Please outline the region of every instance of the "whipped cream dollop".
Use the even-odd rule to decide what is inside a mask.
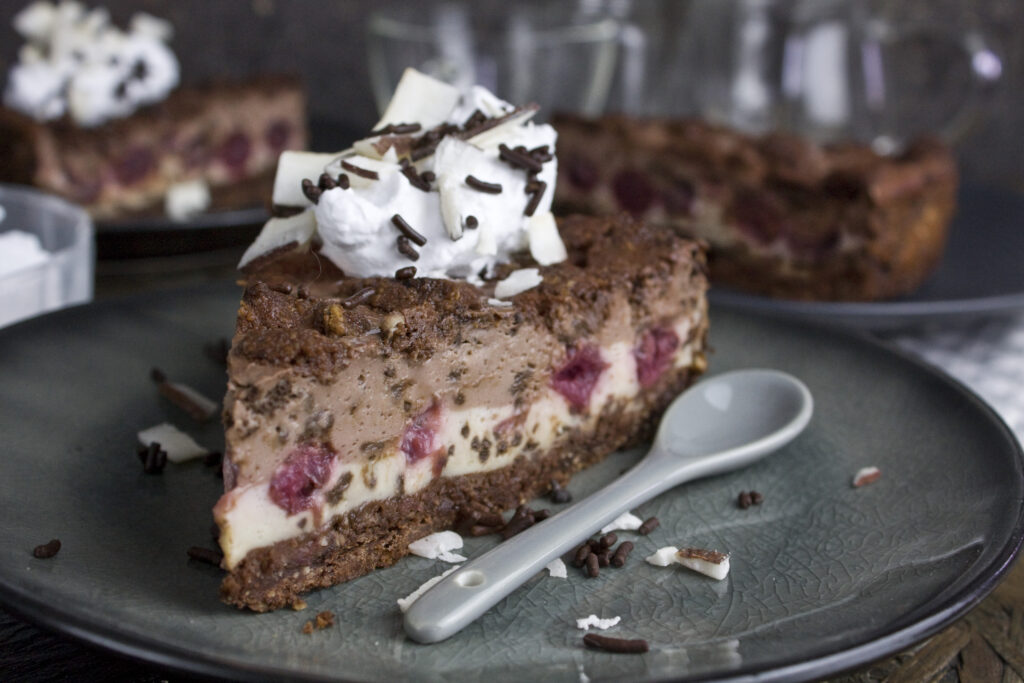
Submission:
[[[409,69],[404,75],[388,108],[372,134],[323,164],[324,155],[293,153],[279,165],[274,194],[275,202],[304,206],[314,219],[321,253],[353,277],[392,276],[400,269],[415,267],[417,277],[454,277],[474,280],[515,253],[527,250],[541,266],[565,260],[566,252],[550,210],[557,171],[554,128],[530,122],[536,108],[516,108],[478,85],[463,95],[451,86]],[[242,260],[241,268],[261,254],[255,244]],[[275,246],[287,242],[277,222]],[[299,245],[307,236],[297,234],[293,241]],[[530,286],[540,282],[535,270]]]
[[[41,0],[28,6],[14,17],[14,28],[26,41],[9,73],[4,95],[4,104],[42,122],[68,115],[80,126],[95,126],[114,118],[128,116],[141,106],[162,100],[179,83],[179,63],[167,44],[174,32],[169,23],[145,13],[134,14],[127,31],[112,25],[106,8],[88,9],[81,3],[70,0],[54,3]]]

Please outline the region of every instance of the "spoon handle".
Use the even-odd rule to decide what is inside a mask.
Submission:
[[[577,546],[586,538],[627,510],[686,480],[687,469],[670,458],[658,457],[652,452],[636,466],[606,487],[547,520],[524,531],[457,569],[420,597],[405,613],[404,629],[411,638],[422,643],[438,642],[451,636],[469,624],[557,557]]]

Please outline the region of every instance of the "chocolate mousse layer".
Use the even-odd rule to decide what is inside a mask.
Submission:
[[[958,178],[950,149],[933,139],[921,139],[896,156],[881,156],[862,144],[819,145],[794,135],[778,133],[757,137],[697,120],[634,119],[616,115],[593,120],[570,115],[555,116],[560,160],[556,197],[557,210],[605,214],[626,211],[642,220],[706,240],[710,244],[709,263],[712,282],[762,294],[792,299],[873,300],[909,293],[925,279],[941,257],[954,208]]]
[[[621,447],[650,437],[652,426],[669,401],[704,370],[707,327],[704,258],[700,244],[628,219],[572,216],[560,222],[569,260],[539,269],[542,282],[503,301],[493,299],[493,284],[437,279],[347,278],[314,252],[284,255],[252,275],[243,298],[229,363],[229,385],[224,414],[226,429],[225,494],[215,509],[228,575],[221,588],[224,601],[259,611],[290,605],[304,591],[337,583],[389,565],[406,554],[409,542],[451,525],[470,510],[501,511],[515,506]],[[497,273],[498,280],[519,267],[537,267],[526,255]]]

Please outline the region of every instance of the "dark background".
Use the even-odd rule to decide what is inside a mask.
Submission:
[[[367,19],[373,8],[395,6],[395,1],[309,0],[110,0],[105,3],[117,24],[123,27],[134,11],[143,10],[170,20],[177,30],[172,45],[181,60],[183,78],[187,83],[215,76],[236,76],[267,71],[282,71],[302,74],[307,84],[313,121],[334,124],[345,134],[368,129],[377,119],[367,72],[365,30]],[[966,177],[1024,190],[1024,3],[1019,0],[873,0],[869,3],[875,12],[912,20],[918,16],[953,27],[977,27],[984,31],[1003,58],[1004,78],[990,99],[987,115],[956,147]],[[633,5],[644,24],[670,34],[680,19],[685,2],[636,0]],[[0,2],[0,71],[5,73],[22,41],[10,27],[12,16],[26,4],[17,0]],[[620,10],[630,4],[620,0],[607,0],[604,4]]]

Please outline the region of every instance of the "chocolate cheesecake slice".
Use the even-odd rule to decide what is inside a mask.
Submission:
[[[552,121],[558,132],[559,176],[556,191],[556,211],[609,214],[624,210],[643,220],[706,240],[710,246],[709,265],[712,283],[775,297],[826,300],[877,300],[909,293],[927,277],[941,257],[955,203],[958,174],[949,148],[934,140],[919,140],[897,156],[884,157],[858,144],[819,145],[796,136],[779,133],[757,137],[697,120],[660,120],[609,116],[594,120],[563,114]]]
[[[313,247],[273,257],[250,273],[229,358],[229,383],[224,412],[226,430],[225,493],[214,509],[227,572],[220,595],[228,603],[262,612],[290,605],[305,591],[335,584],[390,565],[408,553],[409,543],[475,512],[508,510],[618,449],[647,440],[667,403],[704,371],[708,325],[704,252],[699,244],[622,216],[609,218],[574,216],[559,221],[568,259],[542,266],[521,252],[482,283],[438,278],[346,277]],[[537,267],[540,283],[499,301],[494,287],[512,270]]]

